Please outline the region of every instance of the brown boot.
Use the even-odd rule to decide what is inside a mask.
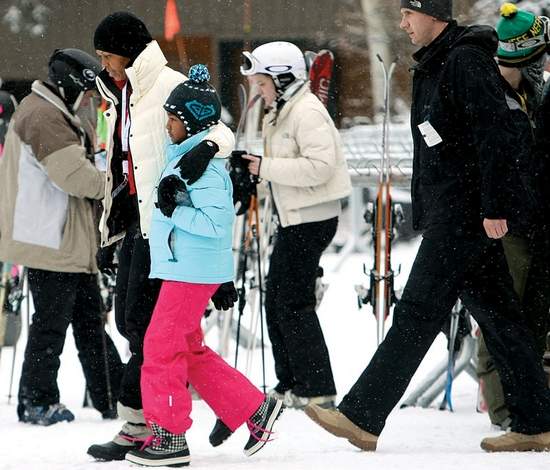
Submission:
[[[305,408],[306,415],[323,428],[330,433],[338,437],[346,438],[353,445],[365,451],[375,451],[378,437],[362,429],[349,420],[346,416],[336,409],[326,409],[314,404],[308,404]]]
[[[550,451],[550,432],[531,435],[524,434],[513,432],[508,432],[497,437],[483,439],[481,443],[481,448],[486,451],[491,452],[510,452],[533,451]]]

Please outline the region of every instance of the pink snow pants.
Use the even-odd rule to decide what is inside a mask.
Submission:
[[[198,284],[170,281],[164,281],[144,340],[144,360],[141,371],[141,387],[144,415],[147,423],[154,423],[174,434],[186,433],[192,423],[190,416],[192,405],[192,399],[187,387],[188,381],[220,419],[233,431],[249,419],[261,404],[265,397],[246,377],[226,363],[219,355],[203,344],[203,333],[200,326],[201,319],[209,300],[218,288],[218,284]]]

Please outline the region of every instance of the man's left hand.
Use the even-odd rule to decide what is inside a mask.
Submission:
[[[494,239],[499,239],[503,237],[508,231],[507,223],[506,219],[484,219],[483,224],[485,231],[488,237]]]

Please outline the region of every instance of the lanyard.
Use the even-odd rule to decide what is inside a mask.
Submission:
[[[121,136],[122,152],[128,152],[129,148],[129,143],[130,119],[129,112],[127,108],[127,82],[122,91],[121,117]]]

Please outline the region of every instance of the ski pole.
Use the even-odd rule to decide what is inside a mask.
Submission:
[[[13,344],[13,353],[11,366],[10,379],[8,394],[8,405],[11,404],[12,393],[14,376],[15,363],[17,351],[17,344]]]
[[[238,362],[238,355],[240,339],[241,322],[246,302],[246,275],[248,259],[248,229],[246,228],[249,221],[249,215],[248,211],[245,215],[246,219],[243,225],[242,245],[243,253],[243,257],[241,262],[241,286],[238,292],[239,296],[238,303],[238,314],[236,338],[235,361],[235,368],[237,368]]]
[[[452,385],[454,377],[455,349],[455,345],[460,317],[460,299],[451,312],[451,318],[449,334],[449,346],[446,383],[444,396],[439,408],[440,410],[444,410],[448,404],[450,412],[454,411],[453,408],[451,396],[452,390]]]
[[[108,354],[105,327],[105,318],[102,318],[101,323],[101,330],[102,348],[104,363],[106,383],[107,398],[109,411],[110,409],[111,411],[114,407],[112,390],[111,379],[110,375]]]
[[[111,376],[110,372],[107,342],[107,334],[104,327],[106,326],[109,312],[113,304],[114,288],[113,278],[115,278],[116,274],[112,274],[111,276],[107,275],[99,281],[103,281],[107,291],[107,298],[104,302],[102,298],[103,308],[101,314],[101,330],[102,348],[104,363],[104,369],[106,381],[106,387],[108,404],[109,410],[114,409],[114,402],[113,398]]]
[[[263,286],[262,277],[261,246],[260,237],[258,228],[259,222],[259,211],[257,195],[253,197],[253,205],[255,213],[256,221],[253,234],[256,240],[258,255],[257,257],[258,269],[259,304],[260,328],[261,353],[262,363],[262,373],[263,387],[264,395],[266,392],[266,384],[265,361],[264,327],[263,304]]]

